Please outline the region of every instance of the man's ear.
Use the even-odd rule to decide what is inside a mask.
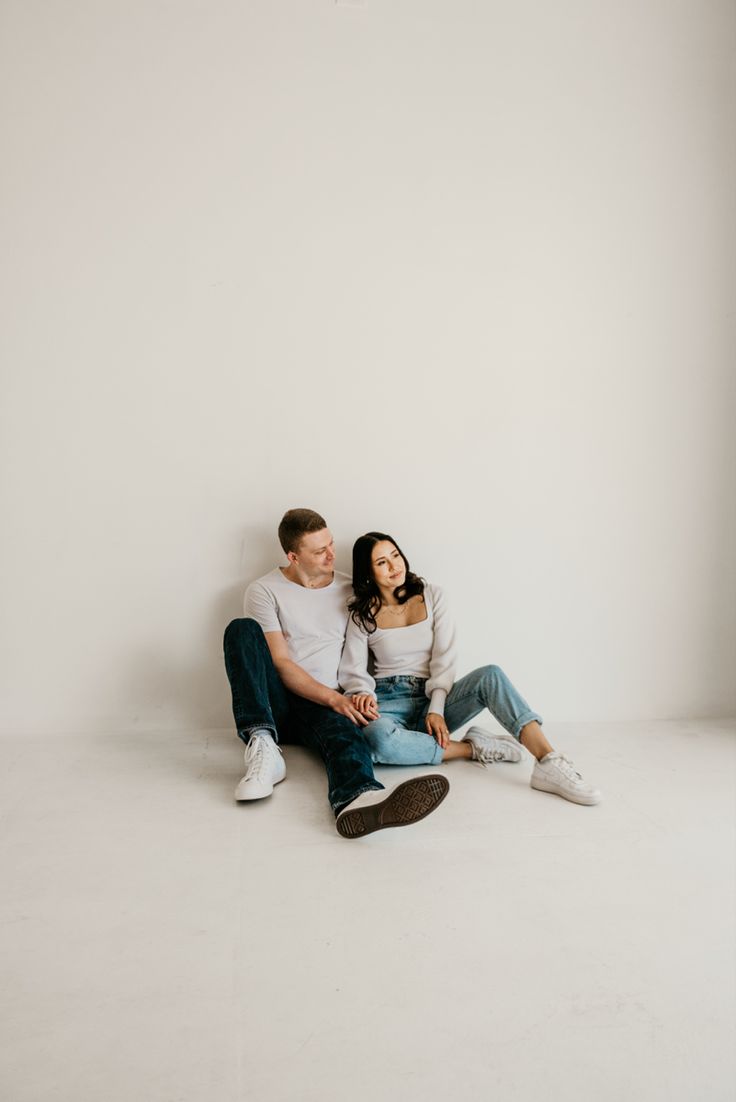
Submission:
[[[297,556],[292,550],[287,553],[287,558],[290,565],[292,565],[298,562]]]

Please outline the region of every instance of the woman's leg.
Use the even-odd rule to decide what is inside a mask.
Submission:
[[[448,745],[443,751],[442,761],[447,761],[457,759],[461,759],[472,760],[472,748],[470,743],[466,741],[457,741],[451,740]]]
[[[532,788],[556,794],[575,803],[590,805],[597,804],[601,798],[600,792],[585,781],[577,771],[571,761],[552,749],[541,729],[542,718],[531,709],[498,666],[487,666],[476,670],[455,684],[448,695],[445,708],[445,718],[451,733],[475,716],[486,707],[510,735],[518,740],[537,759],[530,781]]]
[[[553,747],[550,745],[543,732],[540,723],[535,720],[532,720],[524,726],[520,734],[520,742],[538,761],[542,758],[553,751]]]
[[[373,763],[407,765],[438,764],[443,760],[443,751],[435,739],[424,730],[423,714],[427,703],[423,680],[412,677],[397,677],[377,680],[376,695],[380,717],[362,729],[362,733],[371,748]]]
[[[472,749],[469,742],[451,741],[445,749],[441,748],[434,737],[422,731],[416,731],[403,726],[401,722],[389,716],[382,716],[377,720],[373,721],[361,731],[371,748],[373,762],[379,764],[412,765],[425,764],[438,764],[444,761],[472,758]]]
[[[494,664],[476,669],[455,684],[448,695],[445,708],[445,718],[451,732],[457,729],[487,708],[505,730],[524,745],[536,757],[541,757],[552,750],[541,730],[542,717],[532,710],[510,681],[501,668]]]
[[[433,736],[423,732],[409,729],[403,726],[400,721],[388,715],[383,715],[378,719],[373,721],[361,730],[371,749],[373,763],[402,765],[439,764],[443,759],[443,751]]]

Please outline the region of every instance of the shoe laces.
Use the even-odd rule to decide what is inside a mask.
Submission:
[[[261,771],[267,768],[267,760],[269,756],[273,756],[274,751],[281,755],[281,751],[270,735],[256,735],[251,738],[246,748],[245,757],[245,773],[244,780],[261,779],[259,775]]]
[[[565,776],[574,781],[578,782],[582,782],[582,776],[576,769],[571,760],[560,753],[553,760],[552,764],[556,765]]]
[[[485,768],[489,764],[500,762],[506,760],[503,751],[495,747],[491,747],[481,744],[470,743],[473,747],[473,759]]]

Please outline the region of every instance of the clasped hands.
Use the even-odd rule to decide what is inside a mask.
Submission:
[[[372,694],[364,693],[348,696],[341,696],[339,702],[333,705],[333,709],[340,712],[360,726],[364,726],[368,723],[380,717],[376,698]],[[450,740],[450,734],[444,716],[437,713],[429,712],[426,717],[425,724],[427,733],[434,737],[442,749],[446,748]]]

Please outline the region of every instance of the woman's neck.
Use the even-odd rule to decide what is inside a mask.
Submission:
[[[390,590],[379,590],[378,599],[380,601],[377,611],[382,607],[399,607],[402,603],[395,598],[394,591],[389,589]],[[403,604],[407,604],[406,600]]]

